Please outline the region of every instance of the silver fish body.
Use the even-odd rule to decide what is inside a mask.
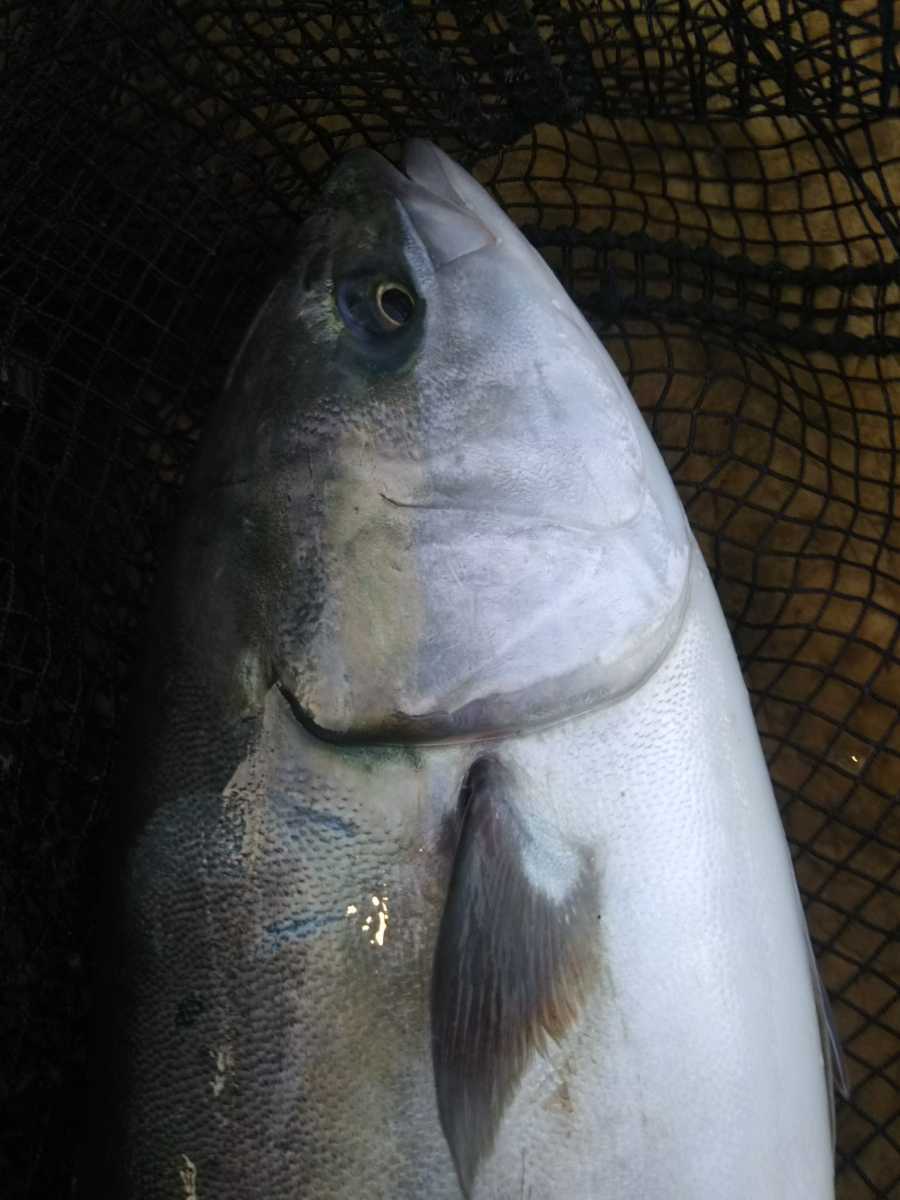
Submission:
[[[494,1200],[564,1196],[597,1200],[829,1200],[833,1196],[829,1077],[822,1004],[790,860],[743,682],[718,601],[665,466],[616,368],[548,268],[473,179],[431,145],[413,142],[401,173],[370,152],[353,154],[335,172],[292,260],[247,335],[201,449],[155,619],[153,649],[136,706],[138,742],[120,860],[120,931],[110,989],[111,1037],[122,1053],[103,1168],[118,1197]]]

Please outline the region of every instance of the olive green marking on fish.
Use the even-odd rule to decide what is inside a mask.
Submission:
[[[490,1154],[505,1110],[535,1052],[545,1053],[548,1038],[557,1041],[575,1024],[598,974],[595,868],[588,860],[563,902],[551,900],[528,878],[522,857],[530,838],[516,807],[515,776],[497,756],[489,753],[478,758],[469,770],[459,795],[459,832],[449,890],[436,945],[431,996],[432,1054],[440,1119],[465,1196],[469,1195],[479,1164]]]
[[[344,743],[334,743],[334,751],[348,763],[366,772],[371,772],[382,768],[389,763],[396,763],[406,765],[416,771],[423,767],[423,756],[418,747],[404,744],[384,743],[362,744],[352,745]]]

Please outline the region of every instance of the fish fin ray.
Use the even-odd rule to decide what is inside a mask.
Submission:
[[[465,1194],[469,1195],[478,1166],[491,1152],[505,1110],[535,1053],[547,1055],[579,1017],[594,974],[597,936],[595,875],[588,861],[567,897],[557,904],[528,878],[522,859],[527,837],[514,802],[514,778],[509,768],[495,755],[483,755],[471,766],[460,794],[460,829],[449,890],[435,951],[431,1001],[433,1063],[440,1120]]]

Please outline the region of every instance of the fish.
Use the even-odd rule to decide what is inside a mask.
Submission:
[[[193,464],[168,562],[161,574],[120,777],[104,925],[103,1136],[91,1159],[109,1194],[125,1199],[516,1200],[568,1197],[586,1200],[832,1200],[834,1087],[844,1071],[746,688],[716,591],[665,463],[620,372],[551,269],[478,181],[434,144],[412,139],[398,167],[370,148],[351,151],[335,167],[241,343]]]

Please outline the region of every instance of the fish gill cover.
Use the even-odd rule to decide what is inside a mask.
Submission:
[[[900,22],[890,1],[504,0],[494,5],[456,0],[255,0],[60,0],[52,5],[0,0],[0,1101],[0,1173],[7,1198],[79,1195],[74,1169],[90,1010],[89,915],[112,800],[109,776],[159,546],[202,425],[264,280],[259,263],[285,245],[339,155],[363,143],[393,155],[411,135],[435,139],[486,184],[558,272],[620,365],[665,455],[716,581],[741,659],[788,832],[824,979],[831,993],[854,1093],[839,1109],[839,1198],[889,1198],[900,1185],[900,742],[898,644],[900,577],[895,409],[900,405],[900,129],[898,115]]]

